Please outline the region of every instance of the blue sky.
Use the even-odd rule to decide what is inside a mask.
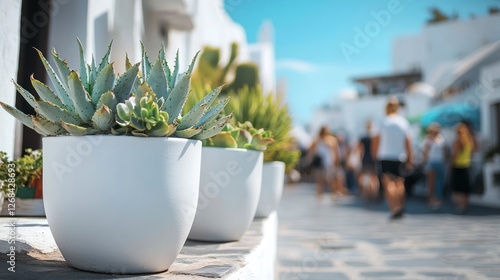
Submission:
[[[290,0],[285,1],[271,0],[225,0],[226,12],[245,28],[249,42],[255,42],[261,25],[264,20],[271,20],[275,30],[275,48],[277,64],[277,77],[285,77],[287,81],[288,104],[296,124],[305,124],[311,120],[313,110],[323,104],[331,103],[335,94],[355,87],[350,81],[351,77],[376,74],[391,73],[391,62],[392,42],[395,37],[419,33],[430,15],[429,7],[437,7],[448,14],[456,12],[462,20],[472,15],[485,16],[489,6],[500,6],[500,0],[374,0],[370,1],[362,0],[337,1],[331,0],[312,0],[308,1]],[[394,1],[393,13],[387,25],[381,28],[365,47],[359,48],[359,52],[346,57],[340,46],[353,45],[356,33],[356,28],[364,29],[369,22],[374,20],[373,12],[388,10],[388,4]]]

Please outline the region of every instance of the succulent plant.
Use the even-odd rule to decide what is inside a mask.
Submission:
[[[37,50],[54,88],[52,89],[32,77],[32,84],[41,99],[37,101],[32,94],[14,82],[18,91],[36,111],[36,116],[29,116],[17,109],[0,101],[1,106],[24,124],[45,136],[62,135],[81,135],[104,134],[147,136],[170,136],[186,138],[204,139],[219,133],[230,120],[232,115],[219,117],[229,99],[227,99],[211,107],[222,87],[217,88],[201,100],[183,117],[181,113],[189,93],[190,79],[196,55],[186,73],[177,81],[179,74],[178,53],[172,73],[167,64],[163,44],[155,64],[151,64],[143,48],[141,71],[139,73],[139,63],[133,65],[126,59],[126,70],[120,77],[114,73],[113,64],[108,62],[112,44],[110,43],[107,52],[97,67],[93,57],[90,65],[84,61],[84,50],[78,39],[80,54],[80,71],[71,70],[65,61],[60,58],[54,49],[51,53],[58,70],[58,75],[41,52]]]
[[[162,44],[157,60],[152,65],[142,46],[142,83],[137,89],[134,96],[122,104],[118,104],[118,124],[123,127],[117,131],[121,133],[124,128],[135,135],[144,136],[172,135],[176,137],[200,139],[205,139],[213,136],[220,132],[232,118],[232,114],[220,116],[230,98],[223,100],[212,106],[222,89],[222,85],[215,89],[196,103],[186,114],[182,115],[183,109],[189,95],[191,76],[198,52],[194,57],[186,72],[177,80],[179,73],[178,56],[177,52],[173,73],[166,62],[164,48]]]
[[[259,86],[252,88],[244,86],[241,90],[228,92],[231,99],[225,109],[233,113],[233,122],[249,121],[255,126],[271,131],[275,142],[269,145],[264,154],[264,162],[277,161],[281,161],[285,163],[286,167],[286,172],[289,173],[296,165],[300,157],[300,152],[290,134],[292,122],[287,106],[282,104],[279,99],[275,98],[272,94],[265,96]]]
[[[5,152],[0,151],[0,191],[9,192],[8,184],[9,179],[12,180],[14,188],[21,187],[33,187],[33,181],[40,178],[42,174],[42,165],[43,161],[42,150],[25,149],[25,156],[9,161]],[[14,172],[9,172],[11,168],[14,169],[15,175],[13,179],[10,175]]]
[[[139,64],[132,66],[122,75],[117,77],[113,69],[113,63],[108,63],[112,44],[111,42],[106,53],[97,66],[93,57],[90,65],[86,63],[84,57],[84,51],[80,41],[78,40],[80,55],[80,71],[71,70],[65,60],[61,59],[54,49],[51,53],[57,67],[58,74],[39,50],[37,51],[41,60],[54,87],[52,89],[32,76],[30,81],[41,100],[36,100],[32,94],[14,82],[17,90],[36,111],[36,116],[29,116],[15,108],[1,102],[0,105],[8,112],[19,120],[25,125],[45,136],[68,134],[73,135],[104,134],[109,133],[115,124],[116,105],[129,97],[139,70]]]
[[[242,148],[252,150],[264,151],[268,145],[274,142],[270,131],[266,131],[263,129],[255,129],[250,122],[239,123],[235,126],[229,124],[220,132],[214,136],[203,141],[204,146],[232,148]]]

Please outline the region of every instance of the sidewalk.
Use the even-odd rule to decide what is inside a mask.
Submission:
[[[428,211],[424,199],[416,198],[407,201],[407,214],[402,220],[390,221],[388,208],[384,203],[377,205],[366,207],[356,198],[345,198],[332,202],[328,195],[320,202],[315,200],[313,184],[301,184],[286,188],[278,213],[279,217],[278,255],[277,275],[281,280],[318,279],[326,280],[343,279],[500,279],[500,209],[471,207],[466,215],[454,215],[449,203],[437,212]]]

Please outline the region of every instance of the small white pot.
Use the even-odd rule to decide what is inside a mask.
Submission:
[[[43,138],[44,158],[43,176],[44,190],[44,203],[49,226],[59,249],[69,265],[79,269],[97,272],[125,274],[130,273],[153,273],[167,270],[176,258],[186,240],[193,221],[198,199],[199,181],[201,158],[201,141],[172,138],[148,138],[106,135],[77,137],[69,136]]]
[[[202,152],[202,158],[200,184],[200,193],[198,207],[192,229],[189,235],[189,239],[204,241],[217,241],[222,242],[239,240],[250,226],[255,214],[261,189],[263,156],[262,152],[243,149],[203,147]]]
[[[280,202],[283,190],[285,169],[285,163],[278,161],[272,162],[267,162],[263,164],[262,187],[259,202],[256,213],[256,218],[265,218],[269,216],[272,212],[276,210]]]

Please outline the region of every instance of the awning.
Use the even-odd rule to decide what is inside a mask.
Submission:
[[[420,121],[421,127],[427,127],[434,122],[439,124],[444,127],[452,127],[461,122],[467,121],[471,123],[477,131],[480,127],[480,107],[464,103],[453,103],[451,104],[444,104],[433,108],[423,115]]]

